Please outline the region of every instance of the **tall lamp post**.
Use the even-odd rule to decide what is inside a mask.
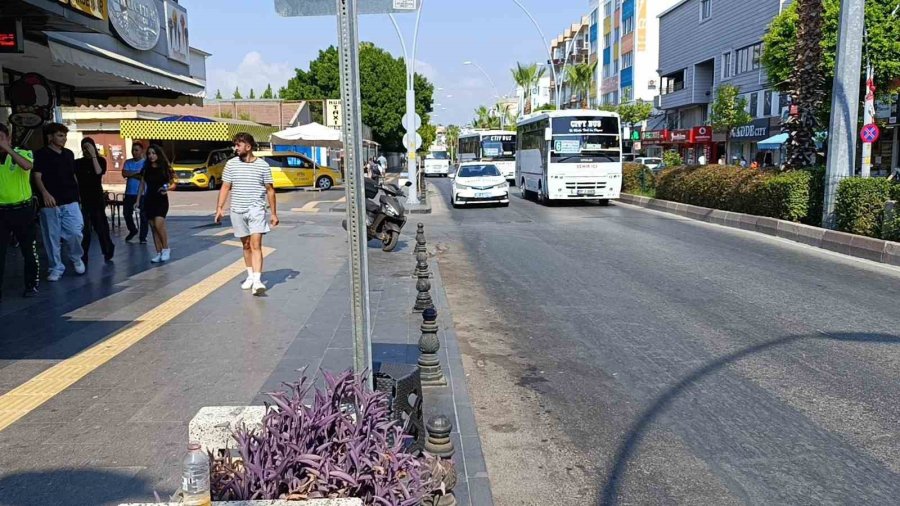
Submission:
[[[561,83],[555,69],[555,65],[553,63],[553,56],[548,42],[540,26],[534,17],[521,2],[520,0],[512,0],[529,18],[539,34],[548,53],[551,71],[556,85],[556,108],[560,110],[560,95]]]
[[[406,117],[410,119],[407,129],[407,138],[412,140],[416,138],[417,131],[416,122],[412,120],[416,114],[415,105],[416,101],[414,84],[415,80],[415,62],[417,51],[418,35],[422,11],[424,7],[424,0],[420,0],[420,5],[417,13],[411,54],[407,49],[401,30],[393,14],[389,16],[400,40],[406,64],[407,75],[406,104]],[[416,148],[411,143],[407,143],[408,157],[408,171],[410,179],[414,185],[414,191],[409,192],[407,203],[413,205],[419,205],[419,194],[422,189],[419,186],[418,164],[416,160]]]
[[[494,91],[495,101],[499,102],[501,97],[499,93],[499,89],[497,88],[496,84],[490,76],[481,66],[476,63],[472,61],[464,61],[463,64],[473,66],[479,70],[489,81]],[[499,103],[496,102],[494,107],[497,111],[498,115],[500,115],[501,129],[503,128],[504,124],[504,119],[502,114],[499,108]]]

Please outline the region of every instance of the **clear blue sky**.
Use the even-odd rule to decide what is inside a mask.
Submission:
[[[546,54],[537,32],[524,13],[510,0],[425,0],[420,29],[417,71],[426,75],[443,91],[436,93],[436,101],[447,110],[439,110],[435,122],[464,124],[474,116],[472,112],[478,105],[492,103],[493,90],[487,79],[474,67],[462,65],[462,61],[471,60],[482,66],[496,83],[501,95],[510,94],[514,86],[509,70],[518,62],[546,61]],[[320,49],[336,43],[336,20],[332,18],[282,18],[274,13],[274,0],[179,0],[188,10],[192,45],[213,54],[207,61],[209,93],[212,98],[218,88],[228,98],[237,84],[246,96],[252,86],[259,95],[269,81],[275,89],[284,85],[297,67],[305,69]],[[551,40],[589,11],[589,0],[521,0],[538,20],[547,38]],[[403,53],[396,33],[387,16],[362,16],[360,22],[360,39],[376,43],[399,57]],[[406,14],[397,17],[407,41],[411,41],[415,16]]]

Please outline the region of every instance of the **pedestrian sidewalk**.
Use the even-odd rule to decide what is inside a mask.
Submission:
[[[13,504],[109,504],[153,500],[155,492],[165,499],[178,488],[188,422],[202,406],[261,404],[282,382],[296,380],[302,369],[313,375],[321,369],[340,370],[352,367],[352,353],[346,237],[337,214],[315,215],[282,212],[282,225],[265,239],[269,249],[263,278],[269,286],[267,297],[254,297],[238,288],[244,274],[240,249],[227,228],[211,224],[211,216],[194,211],[169,217],[173,261],[157,266],[150,264],[152,245],[126,244],[117,229],[115,263],[104,265],[98,248],[93,248],[88,274],[76,277],[70,270],[59,284],[42,282],[38,299],[20,299],[21,257],[9,253],[0,324],[0,498]],[[415,362],[421,317],[410,313],[415,299],[411,235],[406,234],[394,253],[384,253],[372,243],[369,266],[375,359]],[[451,386],[426,393],[426,414],[441,412],[454,420],[454,441],[461,484],[456,489],[460,504],[490,504],[490,491],[437,265],[432,293],[441,318],[442,364]],[[22,404],[23,391],[43,400],[36,406]]]

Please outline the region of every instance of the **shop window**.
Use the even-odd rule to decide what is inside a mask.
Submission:
[[[759,100],[759,94],[755,92],[750,94],[749,99],[749,113],[751,117],[755,118],[759,116],[758,112]]]
[[[764,93],[763,116],[770,115],[776,115],[773,111],[773,96],[772,91],[766,90]]]

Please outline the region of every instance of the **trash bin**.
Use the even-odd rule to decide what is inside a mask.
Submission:
[[[385,363],[376,363],[374,377],[375,390],[386,393],[389,399],[391,418],[399,423],[405,433],[410,436],[406,448],[411,453],[418,454],[423,451],[427,436],[424,424],[422,389],[418,365],[408,364]]]

